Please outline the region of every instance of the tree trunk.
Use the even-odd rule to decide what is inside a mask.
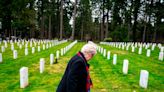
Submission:
[[[35,33],[34,35],[34,29],[32,27],[30,30],[30,38],[34,38]]]
[[[94,25],[93,29],[95,33],[94,36],[94,40],[98,40],[97,33],[98,35],[97,26],[94,22],[93,27]]]
[[[106,23],[106,27],[105,38],[108,38],[108,20]]]
[[[45,0],[41,0],[42,3],[41,8],[41,23],[40,36],[41,39],[44,39],[44,9],[43,5],[44,7],[44,2],[43,1]]]
[[[11,36],[14,36],[14,31],[11,26]]]
[[[81,40],[83,40],[83,36],[84,32],[83,27],[83,21],[82,19],[81,31]]]
[[[17,36],[17,30],[13,30],[14,32],[14,36]]]
[[[60,35],[57,34],[60,33],[60,21],[56,21],[56,23],[55,30],[53,30],[57,32],[54,32],[55,36],[58,38],[60,38]],[[61,4],[60,4],[59,0],[57,0],[57,9],[56,18],[54,19],[59,20],[60,18],[60,8]]]
[[[100,42],[101,40],[101,27],[102,25],[100,21],[98,28],[99,26],[98,34],[98,38]],[[101,18],[100,16],[100,20],[101,22]]]
[[[41,32],[40,30],[41,39],[44,39],[44,15],[42,15],[41,20]]]
[[[104,15],[105,11],[104,9],[105,5],[104,7],[105,0],[103,0],[103,16],[101,26],[101,42],[104,38],[104,25],[105,17],[105,13]]]
[[[76,15],[76,10],[77,6],[76,8],[77,2],[77,0],[75,0],[74,6],[73,17],[73,26],[71,39],[74,40],[75,28]]]
[[[146,32],[147,26],[146,28],[146,24],[145,22],[144,29],[142,42],[145,42],[145,38]]]
[[[135,0],[134,3],[134,15],[133,13],[134,18],[133,31],[133,41],[136,42],[136,32],[137,24],[138,12],[140,5],[140,0]]]
[[[48,31],[49,35],[49,39],[52,39],[52,35],[51,28],[51,15],[49,15],[49,33]]]
[[[47,31],[44,25],[44,35],[43,39],[47,39],[47,32],[45,31]]]
[[[109,4],[108,6],[106,18],[107,19],[106,24],[106,31],[105,38],[108,38],[108,30],[109,32],[108,27],[109,14]],[[108,3],[109,3],[109,2],[108,1]]]
[[[157,33],[156,30],[157,32],[156,28],[155,28],[153,36],[153,42],[156,42],[156,37]]]
[[[132,22],[128,23],[128,40],[130,40],[130,35],[131,27],[131,23]]]
[[[145,38],[147,26],[146,27],[147,18],[145,14],[144,19],[146,19],[146,20],[144,24],[144,30],[143,35],[142,42],[145,42]]]
[[[101,27],[100,32],[100,41],[102,41],[103,37],[103,22],[101,22],[101,24],[100,29]]]
[[[135,21],[133,27],[133,42],[136,42],[136,29],[137,21]]]
[[[153,38],[154,42],[157,42],[158,40],[158,38],[161,38],[157,35],[160,33],[159,30],[159,26],[161,23],[161,18],[163,18],[158,15],[160,15],[160,11],[159,10],[155,13],[156,21],[155,19],[156,22],[154,27],[155,27],[154,37]],[[157,0],[156,3],[160,3],[161,1],[162,0]]]
[[[128,39],[130,42],[131,38],[130,40],[130,35],[132,28],[132,21],[131,23],[132,20],[132,16],[131,18],[133,6],[133,0],[131,0],[130,4],[131,2],[130,11],[129,10],[130,14],[128,16]]]
[[[30,30],[30,38],[32,38],[32,30]]]
[[[63,26],[63,4],[64,2],[65,1],[61,0],[61,4],[60,17],[60,41],[62,38]]]

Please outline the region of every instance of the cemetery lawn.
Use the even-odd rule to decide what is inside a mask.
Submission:
[[[99,45],[106,49],[111,51],[111,59],[109,60],[108,60],[99,53],[96,54],[94,58],[90,61],[89,60],[90,66],[90,73],[93,83],[93,87],[90,92],[163,92],[164,90],[164,72],[163,74],[164,68],[164,62],[158,60],[158,51],[160,51],[156,48],[154,52],[152,52],[150,57],[146,57],[146,51],[143,52],[142,55],[138,55],[137,52],[133,53],[129,50],[130,51],[123,50],[108,46],[104,45]],[[36,51],[36,53],[32,55],[30,50],[28,56],[24,56],[24,49],[20,50],[18,50],[18,59],[14,60],[12,57],[12,52],[9,50],[3,53],[3,63],[0,64],[0,92],[55,92],[64,72],[67,64],[70,58],[78,52],[85,43],[81,42],[79,42],[72,48],[63,56],[61,56],[57,64],[50,66],[49,59],[51,53],[54,53],[55,57],[56,55],[56,51],[70,44],[72,42],[67,42],[43,51],[42,49],[40,53]],[[19,76],[19,69],[24,66],[28,67],[29,71],[29,86],[24,89],[20,89]],[[148,88],[146,89],[141,88],[139,85],[140,70],[147,70],[149,73],[149,77]],[[124,58],[129,60],[129,70],[127,75],[123,75],[122,70],[123,62]],[[39,71],[39,62],[40,58],[45,58],[46,63],[44,73],[40,74]],[[117,54],[117,65],[113,65],[112,62],[112,58],[113,54]]]

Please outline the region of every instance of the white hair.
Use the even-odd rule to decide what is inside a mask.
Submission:
[[[82,48],[81,51],[83,54],[88,53],[90,53],[94,55],[97,53],[96,49],[96,45],[88,43],[89,44],[85,44]]]

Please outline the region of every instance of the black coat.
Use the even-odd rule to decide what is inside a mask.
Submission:
[[[68,64],[64,74],[62,78],[62,80],[61,80],[56,92],[86,92],[86,87],[87,75],[88,77],[86,67],[87,65],[89,68],[89,65],[84,57],[84,55],[80,52],[79,52],[81,56],[77,55],[76,55],[73,57],[71,59]]]

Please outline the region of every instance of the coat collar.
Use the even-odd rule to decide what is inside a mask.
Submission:
[[[89,67],[89,64],[87,62],[86,58],[85,58],[83,53],[79,51],[77,55],[81,57],[85,62],[88,67]]]

